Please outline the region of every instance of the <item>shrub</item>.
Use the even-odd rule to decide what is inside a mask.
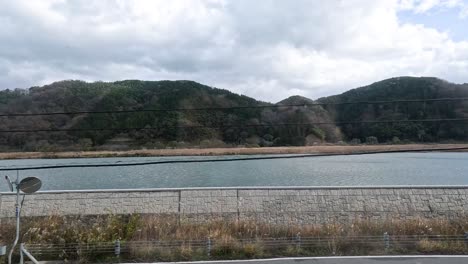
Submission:
[[[226,147],[226,145],[222,140],[216,139],[210,139],[212,140],[205,139],[200,142],[200,147],[203,148],[221,148]]]
[[[395,136],[392,138],[392,144],[399,144],[401,142],[399,138]]]
[[[366,143],[370,145],[373,145],[378,144],[378,138],[374,136],[368,136],[370,137],[366,137]]]

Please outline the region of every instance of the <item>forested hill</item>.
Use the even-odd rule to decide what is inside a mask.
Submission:
[[[296,95],[277,103],[278,107],[257,107],[274,105],[224,90],[210,87],[191,81],[148,81],[128,80],[110,83],[104,82],[87,83],[80,81],[63,81],[40,87],[33,87],[27,90],[0,90],[0,111],[3,115],[23,113],[108,111],[162,109],[156,111],[90,114],[86,113],[59,115],[1,117],[0,151],[18,150],[31,151],[145,148],[256,146],[308,145],[326,142],[366,142],[371,143],[393,141],[421,141],[426,142],[450,140],[465,141],[468,137],[467,122],[409,123],[348,125],[338,126],[331,124],[314,125],[313,123],[331,123],[338,121],[450,118],[468,118],[468,101],[452,102],[398,103],[371,105],[364,104],[286,107],[289,105],[310,105],[316,101]],[[468,97],[468,85],[456,85],[434,78],[420,78],[402,77],[390,79],[334,96],[318,99],[319,103],[325,103],[453,97]],[[18,130],[36,131],[25,133]],[[11,134],[5,131],[18,131]]]
[[[437,78],[425,77],[418,78],[412,77],[398,77],[385,80],[363,87],[351,90],[339,95],[319,99],[318,101],[324,103],[333,103],[371,101],[381,101],[448,98],[468,98],[468,84],[454,84]],[[388,120],[411,120],[468,118],[468,100],[463,101],[445,101],[375,104],[344,104],[329,108],[330,113],[336,121]],[[398,141],[429,142],[452,141],[466,141],[468,137],[468,120],[456,122],[424,122],[378,123],[362,125],[344,125],[340,127],[347,140],[357,139],[362,141],[369,137],[377,137],[379,142]]]

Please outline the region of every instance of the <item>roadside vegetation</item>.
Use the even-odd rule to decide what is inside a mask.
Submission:
[[[88,217],[65,217],[57,216],[29,218],[24,218],[21,238],[28,248],[40,260],[77,260],[82,263],[91,262],[114,262],[126,260],[139,261],[161,261],[259,258],[297,256],[362,255],[401,254],[468,254],[468,241],[463,237],[468,227],[468,218],[456,219],[432,219],[398,220],[379,222],[362,220],[347,224],[329,223],[320,225],[298,224],[293,223],[284,225],[244,221],[213,220],[208,222],[195,222],[171,216],[141,215],[135,214],[122,216],[113,215]],[[0,239],[9,243],[14,240],[14,221],[4,219],[0,227]],[[121,252],[119,256],[115,255],[114,245],[116,240],[120,240]]]

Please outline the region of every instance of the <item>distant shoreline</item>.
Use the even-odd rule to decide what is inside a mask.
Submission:
[[[295,147],[274,147],[252,148],[209,148],[199,149],[195,148],[187,149],[149,149],[121,151],[78,151],[56,152],[6,152],[0,153],[0,159],[42,159],[65,158],[92,158],[115,157],[146,157],[169,156],[207,156],[230,155],[247,155],[270,154],[304,154],[339,153],[346,154],[351,153],[364,152],[406,150],[427,149],[427,150],[443,148],[468,148],[468,144],[408,144],[404,145],[360,145],[352,146],[330,145],[309,146]],[[468,152],[468,150],[456,150],[462,152]]]

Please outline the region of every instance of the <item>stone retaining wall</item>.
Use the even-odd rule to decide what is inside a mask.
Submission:
[[[273,188],[211,188],[189,189],[101,190],[85,191],[65,191],[43,192],[26,196],[22,216],[70,215],[128,214],[133,213],[174,215],[182,219],[205,220],[219,217],[243,220],[256,220],[277,223],[299,222],[304,223],[321,223],[332,220],[341,221],[348,221],[356,219],[364,219],[383,220],[391,218],[405,219],[442,217],[447,218],[467,216],[468,208],[468,186],[435,186],[433,187],[295,187]],[[1,193],[0,198],[0,218],[13,217],[15,196],[11,194]]]

